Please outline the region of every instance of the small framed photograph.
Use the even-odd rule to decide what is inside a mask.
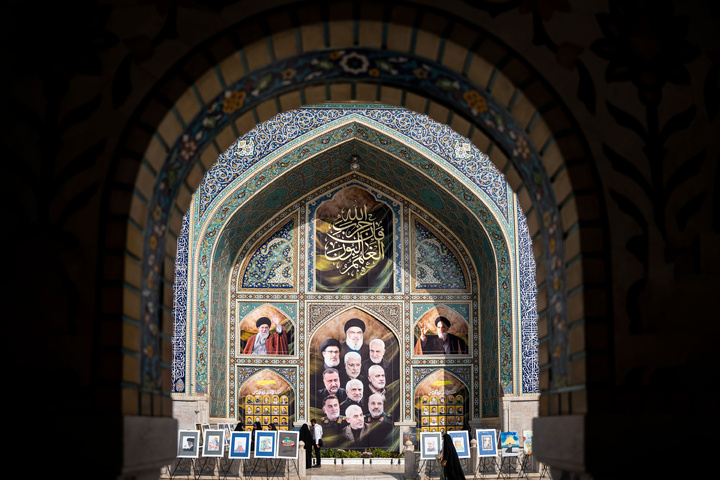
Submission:
[[[524,430],[523,433],[523,451],[525,455],[532,455],[533,451],[532,446],[532,430]]]
[[[224,455],[225,439],[224,441],[225,433],[225,429],[208,429],[204,431],[203,457],[223,457]]]
[[[457,452],[459,458],[470,458],[469,436],[467,431],[449,431],[448,434],[451,438],[454,446]]]
[[[286,459],[298,459],[298,449],[299,431],[279,431],[278,434],[277,453],[276,457]]]
[[[478,457],[492,457],[497,456],[497,434],[495,429],[477,429],[476,433],[478,453]]]
[[[420,460],[434,460],[439,456],[442,443],[441,434],[437,432],[421,432],[420,436],[421,452]]]
[[[276,458],[276,453],[277,437],[278,431],[266,430],[258,430],[254,432],[255,438],[255,450],[254,454],[256,458]]]
[[[200,430],[179,430],[178,435],[177,458],[198,458],[199,454],[199,448]]]
[[[246,459],[250,457],[250,446],[251,432],[247,431],[232,431],[230,439],[230,445],[228,457],[234,459]]]
[[[518,433],[517,431],[509,431],[507,432],[501,432],[501,446],[502,456],[508,457],[511,456],[519,456],[520,452],[520,445]]]

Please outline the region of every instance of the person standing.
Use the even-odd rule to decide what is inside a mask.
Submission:
[[[315,452],[316,459],[316,463],[315,467],[319,468],[321,465],[321,458],[320,449],[323,444],[322,438],[323,434],[323,430],[321,426],[317,423],[316,419],[311,419],[313,440],[313,448]]]
[[[299,439],[304,442],[305,453],[306,459],[306,468],[312,468],[312,457],[313,439],[312,434],[309,427],[307,423],[304,423],[300,429],[299,435]]]
[[[442,437],[443,445],[441,453],[440,451],[441,466],[443,470],[443,478],[446,480],[466,480],[457,452],[453,444],[452,439],[449,434],[444,433]]]

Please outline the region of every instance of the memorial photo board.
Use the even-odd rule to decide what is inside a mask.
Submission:
[[[229,458],[238,459],[246,459],[250,457],[250,438],[251,432],[247,431],[232,431],[230,438],[230,444],[228,456]]]
[[[179,430],[178,435],[177,458],[198,458],[199,454],[199,443],[200,430]]]
[[[476,434],[478,453],[478,457],[492,457],[497,456],[497,434],[495,429],[477,429]]]

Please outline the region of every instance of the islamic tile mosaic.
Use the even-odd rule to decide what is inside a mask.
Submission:
[[[521,342],[520,363],[522,371],[521,376],[522,382],[521,393],[539,393],[538,335],[537,316],[537,287],[535,275],[535,260],[532,254],[532,241],[527,223],[522,211],[518,206],[518,251],[520,278],[520,291],[521,311],[520,316]]]
[[[440,200],[442,197],[436,195],[431,197],[428,203],[432,205],[436,208],[441,209],[446,207],[446,204]],[[228,204],[220,210],[220,214],[218,215],[223,221],[227,216],[227,211],[233,211],[231,204]],[[209,265],[207,266],[208,260],[203,260],[203,256],[201,255],[200,267],[208,269]],[[499,267],[502,269],[504,265],[506,270],[510,269],[509,268],[509,263],[506,259],[504,262],[502,261],[499,262]],[[502,240],[502,234],[498,234],[492,238],[495,243]],[[472,197],[468,196],[460,196],[465,201],[472,200]],[[503,288],[506,292],[510,291],[509,285],[505,284]],[[208,235],[210,239],[214,238],[217,234]],[[228,244],[222,247],[226,250],[232,249],[227,246]],[[235,231],[233,235],[238,237],[242,237]],[[454,220],[462,225],[462,221],[459,221],[459,218]],[[242,195],[244,198],[247,192],[243,191]],[[209,258],[207,254],[204,257],[205,259]],[[488,215],[489,219],[493,217],[492,215]],[[207,231],[213,231],[212,227]],[[511,332],[507,330],[506,331],[509,335]],[[507,310],[510,309],[507,307],[503,307]],[[293,205],[293,207],[297,207],[299,205]],[[473,258],[477,262],[478,258]],[[482,382],[485,383],[485,377]],[[509,312],[507,312],[508,317],[509,319]],[[203,312],[202,307],[200,312]],[[466,221],[469,221],[469,217]],[[491,321],[487,323],[492,323]],[[302,375],[302,372],[299,374]],[[482,242],[478,242],[478,244],[480,243]],[[217,230],[214,231],[217,232]],[[480,210],[482,209],[477,209]],[[425,219],[428,220],[430,219]],[[177,297],[180,298],[182,297]]]
[[[462,188],[434,164],[422,157],[407,149],[401,149],[400,154],[408,161],[419,163],[424,172],[428,173],[440,183],[456,190],[460,189],[458,194],[471,210],[477,213],[485,222],[485,228],[489,228],[491,237],[500,256],[499,262],[501,278],[510,278],[510,264],[501,229],[493,224],[494,216],[486,211],[482,202],[468,193],[462,194]],[[226,214],[222,213],[210,219],[213,223],[207,229],[208,233],[202,243],[200,259],[210,258],[215,239],[215,232],[220,228]],[[368,129],[352,124],[349,128],[331,131],[327,136],[316,137],[312,145],[327,144],[339,137],[347,139],[351,137],[353,128],[359,131],[359,135],[369,139]],[[248,181],[245,189],[240,189],[228,197],[229,204],[236,208],[233,204],[245,198],[249,189],[260,189],[268,179],[266,171],[257,171],[261,181]],[[502,364],[504,378],[511,384],[512,369],[510,337],[503,338],[503,345],[508,361]],[[511,309],[509,305],[510,291],[506,288],[510,285],[506,280],[502,283],[504,288],[501,293],[507,297],[500,311],[505,324],[510,322]],[[203,324],[207,321],[206,310],[202,307],[206,303],[207,288],[203,289],[201,284],[198,300],[200,306],[198,323]],[[197,361],[198,383],[207,382],[206,366]],[[473,222],[465,212],[452,221],[456,226]],[[199,276],[206,276],[210,263],[201,261],[199,265]],[[207,340],[198,337],[198,348],[205,350]],[[307,145],[300,145],[295,151],[307,154]],[[396,146],[394,141],[380,141],[381,146]],[[434,206],[439,208],[443,203],[436,197]],[[511,331],[511,326],[501,331],[508,335]],[[224,285],[224,278],[216,280],[216,284]],[[286,155],[283,159],[285,164],[292,155]],[[224,302],[213,300],[213,306]],[[219,211],[225,212],[225,207]],[[204,332],[204,327],[198,329]]]
[[[462,291],[466,289],[465,273],[450,247],[418,220],[414,225],[414,257],[412,278],[414,281],[413,290]]]
[[[412,369],[413,375],[413,390],[427,377],[439,370],[445,370],[451,372],[451,374],[463,382],[466,386],[470,387],[472,375],[470,367],[452,367],[451,369],[434,367],[418,367]]]
[[[505,108],[483,89],[470,83],[461,75],[429,60],[393,52],[362,49],[347,49],[342,51],[324,52],[312,52],[283,60],[256,71],[232,85],[186,126],[185,132],[171,149],[167,162],[158,176],[157,185],[149,208],[150,214],[146,238],[146,258],[156,258],[164,250],[164,231],[170,207],[181,183],[197,156],[218,131],[225,127],[235,118],[269,97],[312,81],[378,80],[386,84],[394,82],[399,86],[415,85],[432,98],[441,99],[455,111],[462,112],[507,152],[511,160],[519,169],[531,193],[536,198],[539,215],[551,225],[545,232],[553,232],[556,248],[552,250],[548,265],[548,276],[563,278],[562,262],[554,262],[554,257],[562,258],[561,230],[552,191],[533,145]],[[149,262],[145,275],[143,312],[151,316],[145,327],[151,330],[159,321],[157,272],[149,268],[154,262]],[[158,378],[157,358],[145,354],[142,358],[144,377],[155,382]],[[556,289],[550,293],[549,305],[559,318],[564,318],[563,289]],[[144,351],[152,349],[152,343],[157,337],[144,331],[143,339]],[[348,68],[347,57],[352,54],[363,59],[359,68]],[[549,238],[544,232],[543,241],[548,253]],[[249,93],[244,89],[253,86]]]
[[[255,251],[253,256],[249,259],[242,275],[241,286],[244,289],[268,288],[289,289],[294,290],[296,275],[294,257],[296,253],[294,249],[295,243],[293,236],[295,223],[291,220],[280,228]]]
[[[309,303],[307,311],[307,321],[310,334],[328,319],[349,308],[360,308],[367,311],[377,318],[380,319],[397,334],[401,331],[402,305],[397,303],[367,303],[345,302],[339,302],[337,303]]]

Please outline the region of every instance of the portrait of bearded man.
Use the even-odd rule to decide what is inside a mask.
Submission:
[[[415,347],[415,354],[467,354],[467,345],[463,339],[449,332],[451,324],[450,320],[443,316],[438,316],[434,322],[436,332],[436,336],[427,336],[428,328],[424,326],[421,328],[421,335]]]
[[[272,355],[287,355],[289,352],[287,334],[285,330],[279,322],[277,318],[273,316],[272,320],[267,317],[261,317],[255,322],[259,332],[248,339],[243,352],[245,354],[263,355],[267,354]],[[274,327],[275,331],[271,332],[271,325]]]
[[[357,318],[353,318],[344,323],[344,329],[346,337],[346,340],[341,343],[341,348],[340,355],[343,359],[347,353],[354,351],[360,354],[362,360],[369,359],[369,348],[368,344],[364,343],[364,335],[366,328],[365,322]]]
[[[369,342],[369,358],[363,361],[361,374],[366,380],[368,377],[368,370],[371,366],[376,365],[382,367],[387,377],[387,383],[392,383],[395,379],[393,373],[394,369],[391,365],[389,361],[385,358],[386,348],[385,342],[381,339],[377,338]]]
[[[344,358],[344,369],[340,369],[341,377],[341,384],[344,385],[350,380],[357,379],[365,383],[366,378],[362,373],[362,360],[359,353],[355,352],[348,352]]]

